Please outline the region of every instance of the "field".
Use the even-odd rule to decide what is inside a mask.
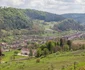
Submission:
[[[9,52],[9,55],[5,56],[4,59],[4,60],[8,61],[10,61],[2,64],[0,64],[0,70],[74,70],[74,64],[76,61],[77,65],[76,70],[79,70],[79,68],[84,68],[85,64],[85,50],[79,50],[77,51],[63,52],[59,52],[49,55],[45,57],[38,58],[34,58],[26,60],[11,61],[8,60],[10,60],[9,57],[13,54],[10,54],[14,52]],[[22,57],[17,56],[16,55],[17,59],[21,58]],[[37,64],[36,60],[40,60],[39,64],[38,62]],[[23,57],[26,58],[28,57]],[[80,69],[83,70],[85,69]]]
[[[14,52],[19,52],[17,53],[21,52],[17,50],[13,50],[9,52],[6,52],[2,53],[6,55],[3,57],[2,56],[2,61],[8,62],[12,59],[11,58],[14,54]],[[15,59],[24,58],[26,57],[22,56],[17,56],[19,55],[15,56]]]
[[[74,40],[73,43],[76,44],[85,44],[85,40]]]

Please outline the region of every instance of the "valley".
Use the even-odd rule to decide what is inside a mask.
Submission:
[[[76,13],[70,14],[64,14],[60,15],[42,11],[40,11],[32,9],[21,9],[9,7],[3,7],[5,8],[0,7],[0,70],[85,70],[85,31],[84,14],[74,14]]]

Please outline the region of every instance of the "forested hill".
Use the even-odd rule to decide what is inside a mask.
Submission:
[[[30,28],[32,26],[31,21],[26,15],[25,16],[24,10],[21,10],[13,8],[0,8],[0,28],[5,29],[17,29],[26,28]]]
[[[85,13],[78,13],[80,14],[76,13],[73,13],[69,14],[63,14],[62,16],[66,18],[71,18],[79,22],[80,23],[85,24]]]
[[[25,9],[25,14],[32,19],[36,19],[43,20],[47,22],[54,21],[60,21],[64,19],[66,19],[60,15],[50,13],[46,12],[39,11],[35,10],[27,9],[26,11]]]
[[[66,19],[64,20],[63,20],[54,25],[53,29],[56,30],[66,31],[71,30],[80,30],[78,31],[83,30],[84,30],[84,26],[83,26],[79,23],[73,19]]]
[[[47,21],[49,22],[50,21],[60,21],[64,19],[64,17],[62,17],[62,16],[50,13],[40,11],[28,9],[23,9],[9,8],[11,7],[7,8],[1,8],[0,6],[0,29],[8,29],[6,30],[11,29],[22,29],[26,28],[31,29],[33,24],[33,20],[35,19]]]

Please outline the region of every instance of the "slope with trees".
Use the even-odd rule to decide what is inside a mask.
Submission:
[[[64,20],[57,23],[59,24],[55,24],[53,28],[55,30],[67,31],[70,30],[80,30],[78,31],[84,30],[84,26],[81,25],[76,21],[72,19],[66,19]]]
[[[71,18],[79,22],[80,23],[85,24],[85,13],[70,13],[72,14],[69,13],[67,14],[63,14],[62,16],[66,18]]]

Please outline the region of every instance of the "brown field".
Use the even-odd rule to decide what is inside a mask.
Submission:
[[[74,39],[73,44],[85,44],[85,40],[75,40]]]

